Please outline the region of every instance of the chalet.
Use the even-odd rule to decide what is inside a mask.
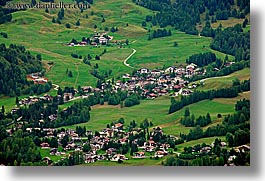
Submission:
[[[160,76],[161,75],[161,71],[159,70],[152,70],[151,73],[151,75],[156,76]]]
[[[125,144],[128,143],[128,139],[126,138],[120,138],[119,141],[121,144]]]
[[[221,147],[223,147],[223,148],[227,146],[226,142],[221,142]]]
[[[87,131],[86,132],[86,136],[93,135],[93,131],[91,130]]]
[[[228,62],[224,65],[226,66],[230,66],[236,62]]]
[[[114,125],[114,129],[122,130],[123,128],[123,124],[119,123],[118,123]]]
[[[65,135],[66,137],[66,133],[64,132],[60,132],[62,133],[58,133],[57,136],[59,139],[60,140],[62,140]]]
[[[142,68],[140,69],[139,70],[138,68],[137,73],[142,74],[146,74],[150,72],[151,71],[147,68]]]
[[[98,160],[98,156],[92,153],[89,153],[85,155],[85,163],[93,163],[97,161]]]
[[[139,151],[138,153],[137,151],[133,157],[134,158],[145,158],[145,152],[143,152]]]
[[[14,108],[11,110],[11,114],[13,114],[17,113],[17,111],[21,108]]]
[[[149,99],[154,99],[158,97],[157,94],[151,93],[146,97]]]
[[[215,67],[214,69],[213,67],[213,71],[219,71],[219,69]]]
[[[52,148],[50,151],[50,155],[54,155],[52,156],[56,155],[59,156],[60,155],[60,151],[59,153],[57,148]]]
[[[115,154],[111,159],[111,161],[115,161],[124,160],[128,160],[128,159],[125,155],[119,154]]]
[[[161,150],[168,150],[169,147],[170,149],[170,145],[168,144],[161,144],[160,147]]]
[[[49,165],[53,162],[49,157],[48,157],[46,157],[41,160]]]
[[[156,145],[155,141],[151,140],[149,140],[149,141],[144,143],[144,144],[145,147],[149,146],[156,147]]]
[[[92,89],[92,86],[85,86],[80,88],[82,89],[84,93],[88,93],[92,91],[93,87]]]
[[[210,152],[212,148],[210,146],[206,146],[202,148],[201,147],[200,153],[209,153]]]
[[[98,38],[98,40],[99,44],[104,45],[108,43],[108,39],[102,36]]]
[[[39,145],[42,147],[40,148],[45,149],[50,147],[49,143],[44,142]]]
[[[48,80],[47,78],[41,78],[43,77],[35,79],[34,80],[34,84],[45,84],[49,81]]]
[[[74,98],[72,97],[74,97],[72,93],[64,93],[63,98],[65,103],[66,102],[70,100]]]
[[[175,66],[172,66],[168,67],[165,71],[165,73],[176,73],[177,69],[177,67]]]
[[[83,41],[78,44],[81,46],[86,46],[87,44],[87,42],[85,41]]]
[[[229,164],[230,163],[233,162],[236,158],[236,156],[235,155],[231,155],[228,159]]]
[[[116,154],[116,149],[114,148],[110,148],[106,150],[106,154],[108,155],[112,155]]]
[[[74,151],[76,152],[77,151],[81,151],[82,149],[79,145],[77,148],[76,147]]]
[[[76,144],[74,143],[69,143],[69,145],[68,143],[64,149],[65,150],[74,150],[76,148]]]
[[[192,91],[188,89],[186,89],[182,90],[182,94],[181,92],[182,95],[186,96],[190,95],[193,91]]]
[[[242,152],[243,153],[251,151],[250,150],[250,146],[246,145],[242,145],[235,148],[236,153],[237,152]]]
[[[92,47],[93,46],[97,46],[97,43],[95,42],[91,42]]]
[[[95,143],[94,144],[90,144],[92,150],[95,151],[102,149],[103,145],[104,144]]]
[[[158,91],[158,92],[160,96],[165,95],[168,93],[167,90],[163,89],[165,90],[162,90]]]
[[[155,153],[155,157],[159,157],[159,158],[167,155],[168,153],[165,151],[163,151],[159,150],[161,151],[156,151]]]
[[[104,131],[100,132],[99,131],[100,137],[101,138],[107,137],[108,133],[106,132],[102,132]]]
[[[130,74],[124,74],[122,77],[122,78],[127,79],[131,78],[130,77]]]
[[[177,74],[180,75],[185,74],[185,69],[183,68],[178,68],[176,71]]]
[[[57,115],[56,114],[52,114],[47,117],[51,120],[49,121],[55,121],[57,119]]]
[[[174,91],[178,91],[182,88],[184,87],[180,85],[174,85],[173,88]]]
[[[72,133],[70,136],[73,141],[78,140],[80,140],[81,139],[77,133]]]

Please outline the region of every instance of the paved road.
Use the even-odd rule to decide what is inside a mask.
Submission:
[[[134,48],[133,51],[124,61],[124,65],[131,68],[135,68],[133,67],[128,64],[127,65],[127,61],[137,52]]]
[[[232,76],[230,75],[225,75],[227,76],[223,76],[211,77],[199,80],[201,81],[205,81],[209,79],[214,79],[223,78],[227,78]]]

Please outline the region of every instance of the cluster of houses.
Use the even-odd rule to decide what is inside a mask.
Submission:
[[[173,92],[175,96],[180,95],[188,95],[192,93],[192,89],[197,87],[197,84],[193,84],[192,86],[188,86],[189,82],[184,80],[184,77],[189,77],[195,75],[201,75],[205,74],[205,70],[200,69],[194,64],[190,64],[184,68],[183,66],[177,67],[171,66],[164,70],[160,70],[156,69],[154,70],[150,70],[147,68],[142,68],[136,71],[138,73],[133,76],[126,74],[122,76],[123,79],[127,79],[127,81],[123,83],[122,81],[117,81],[114,86],[114,90],[120,89],[123,90],[127,90],[130,94],[130,92],[134,92],[140,88],[142,91],[142,96],[149,99],[153,99]],[[148,85],[152,85],[152,89],[147,89]]]
[[[199,69],[195,64],[191,64],[185,67],[181,66],[179,67],[171,66],[164,70],[160,70],[156,69],[154,70],[150,70],[147,68],[142,68],[138,70],[136,74],[132,75],[128,74],[124,74],[122,77],[123,80],[119,80],[114,83],[111,87],[111,91],[116,92],[119,90],[128,92],[128,94],[137,93],[140,91],[143,98],[152,99],[165,95],[170,94],[174,96],[182,95],[187,96],[193,93],[193,89],[199,86],[195,83],[189,85],[189,81],[185,81],[183,77],[189,77],[195,75],[201,75],[205,74],[205,70]],[[83,86],[81,90],[85,93],[81,98],[86,98],[96,92],[104,93],[105,89],[109,88],[108,83],[102,83],[100,88],[94,88],[91,86]],[[63,93],[63,97],[64,103],[74,99],[74,93]],[[151,89],[148,88],[149,85],[153,85]],[[79,91],[75,90],[75,94]]]
[[[19,99],[19,104],[20,106],[31,105],[36,103],[40,101],[45,101],[49,102],[53,100],[52,99],[53,97],[51,95],[47,94],[44,95],[39,97],[37,96],[31,96],[24,98],[20,100]]]
[[[96,47],[100,45],[107,45],[109,41],[113,40],[114,37],[109,35],[108,36],[108,32],[99,33],[95,32],[95,33],[92,37],[87,39],[83,39],[83,41],[79,42],[73,42],[73,41],[69,43],[65,44],[68,46],[85,46],[89,45],[96,46]]]
[[[184,80],[184,77],[189,77],[195,75],[201,75],[205,74],[205,70],[199,69],[195,64],[191,64],[185,67],[181,66],[179,67],[171,66],[164,70],[160,70],[156,69],[154,70],[150,70],[147,68],[143,68],[139,69],[135,75],[126,74],[121,77],[126,81],[119,80],[112,86],[112,90],[115,91],[119,90],[126,91],[130,94],[131,93],[136,93],[140,89],[142,92],[141,96],[150,99],[154,99],[160,96],[165,95],[170,93],[174,93],[176,97],[178,94],[185,95],[189,95],[194,91],[190,90],[197,87],[195,83],[188,87],[189,82]],[[91,88],[83,87],[84,92],[89,90],[96,91],[104,91],[108,85],[105,83],[101,84],[101,89],[95,89]],[[148,88],[149,85],[153,85],[151,89]]]
[[[150,135],[150,140],[148,140],[141,146],[137,145],[138,147],[138,151],[134,153],[131,157],[121,154],[119,148],[111,148],[103,149],[111,140],[114,143],[118,143],[122,145],[129,143],[129,138],[130,134],[134,134],[143,131],[141,128],[136,128],[132,131],[126,132],[124,128],[123,129],[124,125],[120,123],[116,123],[110,128],[105,128],[101,131],[94,135],[92,131],[86,131],[86,136],[84,137],[79,136],[74,130],[70,129],[63,132],[59,132],[55,137],[54,133],[55,129],[48,129],[42,130],[47,132],[47,137],[49,138],[56,137],[60,146],[60,144],[62,139],[67,135],[69,136],[70,140],[61,152],[56,148],[50,148],[49,143],[44,142],[40,144],[41,148],[50,150],[50,155],[53,156],[53,155],[62,156],[62,160],[74,152],[79,151],[83,153],[83,158],[85,163],[91,163],[95,162],[99,160],[120,161],[131,159],[142,159],[147,158],[147,151],[148,153],[148,157],[163,157],[169,154],[168,151],[170,145],[166,143],[162,144],[154,141],[152,137],[155,132],[157,128],[154,128]],[[91,149],[87,152],[82,152],[84,146],[85,145],[89,145]],[[135,144],[137,144],[137,139],[131,141]],[[158,129],[161,134],[163,134],[163,130]],[[49,158],[45,158],[45,161],[49,160]],[[91,138],[88,141],[88,136]],[[178,139],[177,136],[173,138]]]
[[[27,80],[33,81],[35,85],[36,84],[46,84],[48,81],[48,79],[42,76],[41,73],[33,73],[28,75],[27,76]]]

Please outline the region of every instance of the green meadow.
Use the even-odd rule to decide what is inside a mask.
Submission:
[[[62,24],[52,23],[52,17],[57,18],[58,9],[50,9],[49,13],[45,13],[43,9],[30,9],[13,13],[13,17],[12,21],[0,26],[0,31],[8,34],[8,40],[0,36],[0,42],[9,45],[10,43],[23,45],[34,54],[42,53],[43,63],[46,68],[46,76],[56,84],[63,86],[72,86],[76,88],[79,85],[90,85],[95,86],[97,79],[89,73],[95,64],[100,65],[98,70],[101,74],[108,70],[112,70],[111,77],[117,78],[123,74],[132,72],[132,68],[126,67],[122,62],[132,53],[132,49],[136,49],[137,52],[126,62],[136,68],[144,67],[153,68],[181,64],[185,63],[186,58],[192,54],[212,51],[216,53],[218,57],[224,58],[224,54],[210,49],[209,45],[212,39],[208,38],[190,35],[177,31],[171,28],[166,28],[172,30],[172,36],[168,37],[154,39],[150,41],[147,40],[148,34],[148,28],[144,28],[140,25],[145,19],[146,15],[153,15],[152,11],[136,5],[130,0],[96,0],[90,9],[85,10],[81,13],[79,9],[65,9],[65,16],[62,21]],[[118,46],[108,46],[94,47],[90,46],[78,47],[63,46],[74,38],[80,42],[83,37],[91,37],[95,31],[99,32],[103,32],[105,28],[116,27],[120,30],[114,33],[109,32],[110,36],[114,36],[114,40],[129,40],[129,45],[118,49]],[[84,57],[89,54],[94,58],[91,62],[92,66],[85,65],[81,59],[75,59],[71,57],[72,52]],[[105,48],[107,52],[97,62],[94,57],[101,54]],[[74,77],[68,77],[66,73],[67,69],[72,71]],[[81,26],[75,26],[76,20],[80,20]],[[54,62],[53,66],[48,66],[48,62]],[[65,27],[66,22],[70,24],[70,28]],[[178,42],[178,47],[173,46],[174,42]],[[152,27],[151,31],[156,29],[160,27]],[[104,16],[105,22],[101,22]],[[66,0],[67,4],[72,1]],[[97,28],[93,27],[97,24]]]
[[[73,87],[89,85],[95,87],[97,79],[89,73],[97,63],[99,67],[98,71],[102,74],[106,71],[112,70],[110,77],[117,79],[123,74],[130,73],[135,69],[146,67],[151,69],[184,64],[187,58],[192,55],[211,51],[215,53],[218,58],[224,59],[226,54],[210,49],[211,38],[189,35],[176,30],[171,27],[165,28],[172,31],[172,36],[148,40],[149,30],[152,31],[160,28],[155,26],[151,27],[149,23],[146,28],[142,27],[142,23],[145,19],[146,15],[153,15],[153,11],[144,8],[136,5],[130,0],[95,0],[91,8],[82,12],[78,9],[65,9],[65,16],[61,22],[63,24],[52,23],[52,17],[56,18],[60,9],[50,9],[49,13],[45,13],[43,9],[29,9],[25,11],[20,11],[12,13],[13,18],[11,22],[0,25],[0,32],[4,32],[8,34],[7,40],[0,35],[0,42],[7,45],[14,44],[24,45],[33,55],[41,53],[46,72],[45,76],[55,84],[65,87]],[[93,106],[90,113],[91,117],[90,122],[64,127],[75,129],[76,126],[84,126],[89,130],[100,130],[106,127],[106,125],[123,117],[125,120],[125,125],[129,125],[130,121],[135,120],[139,125],[146,118],[154,124],[154,126],[159,126],[163,129],[164,133],[178,136],[181,133],[188,133],[191,128],[180,125],[180,119],[183,115],[186,107],[172,114],[168,114],[170,103],[170,96],[164,96],[153,100],[142,100],[140,104],[129,108],[120,108],[120,106],[100,105]],[[218,124],[222,122],[222,118],[217,118],[217,114],[227,115],[234,112],[234,105],[238,99],[250,98],[250,92],[240,94],[237,98],[228,99],[222,98],[218,99],[201,101],[188,106],[191,112],[196,117],[210,113],[212,122],[209,126]],[[109,35],[113,36],[115,40],[122,41],[129,40],[129,45],[120,47],[115,45],[96,47],[89,46],[79,47],[73,47],[65,46],[65,44],[70,42],[73,38],[80,42],[83,37],[89,37],[93,36],[95,32],[103,32],[106,28],[110,29],[112,27],[117,27],[118,31],[113,33],[109,31]],[[250,68],[244,69],[223,77],[205,79],[203,87],[198,87],[197,90],[208,90],[232,86],[232,81],[238,78],[240,81],[250,79]],[[125,162],[121,165],[160,165],[164,159],[154,160],[149,159],[131,159]],[[0,95],[0,106],[4,105],[6,111],[10,111],[15,105],[15,97],[12,98]],[[179,152],[185,147],[205,142],[209,144],[214,141],[215,137],[191,141],[177,146]],[[224,27],[232,26],[238,23],[242,23],[244,19],[237,19],[231,18],[226,21],[218,21],[212,24],[212,28],[217,28],[221,22]],[[91,61],[92,67],[83,63],[82,59],[76,59],[71,56],[72,53],[84,56],[91,55],[93,59]],[[118,166],[117,162],[103,161],[99,161],[88,165],[107,165]],[[135,68],[126,67],[123,62],[133,51],[134,48],[137,52],[126,62]],[[61,110],[81,100],[75,100],[60,106]],[[41,149],[41,156],[49,156],[49,150]],[[106,49],[106,53],[102,55],[100,60],[95,60],[94,57],[101,54]],[[73,3],[73,0],[54,0],[57,2],[62,1],[66,3]],[[67,69],[73,73],[73,77],[68,77],[66,73]],[[51,156],[52,161],[56,161],[61,158],[56,156]],[[71,28],[66,28],[65,23],[70,23]],[[52,90],[48,93],[55,95],[56,91]],[[75,26],[78,19],[80,22],[80,26]],[[229,60],[233,61],[234,57],[229,55]],[[178,42],[178,46],[174,48],[174,42]],[[250,30],[250,26],[247,26],[244,31]],[[19,96],[20,99],[28,96]],[[49,63],[54,62],[51,67]],[[101,21],[104,17],[105,22]],[[221,137],[222,141],[226,138]],[[26,0],[25,3],[31,0]],[[18,0],[14,2],[21,2]]]
[[[227,87],[231,87],[235,79],[240,79],[238,80],[242,81],[250,79],[250,68],[244,68],[243,70],[237,71],[233,73],[226,76],[216,77],[204,79],[204,85],[197,88],[197,90],[207,90],[223,88]],[[201,81],[197,81],[198,84]]]
[[[179,152],[185,151],[184,150],[185,147],[196,146],[194,145],[205,143],[207,145],[212,145],[210,144],[214,142],[216,138],[221,139],[223,141],[225,141],[225,136],[221,136],[219,137],[213,137],[203,138],[196,140],[194,140],[187,142],[177,145],[176,145],[178,153]]]
[[[129,125],[130,121],[135,120],[139,126],[142,121],[146,118],[154,124],[154,126],[160,126],[166,134],[179,135],[179,133],[188,133],[191,128],[182,126],[179,121],[182,116],[183,118],[185,107],[182,109],[172,114],[168,114],[168,110],[170,105],[170,99],[164,96],[153,100],[143,100],[140,105],[135,106],[127,108],[120,108],[119,106],[101,105],[93,106],[90,113],[91,117],[87,123],[83,123],[75,125],[63,127],[66,128],[70,128],[75,129],[76,126],[85,126],[89,130],[100,130],[106,127],[106,125],[121,118],[125,118],[125,125]],[[223,116],[234,112],[234,105],[236,101],[245,97],[249,97],[250,92],[240,94],[237,98],[231,99],[223,99],[225,98],[210,100],[206,100],[198,102],[188,106],[192,115],[193,113],[197,117],[201,115],[205,115],[209,112],[213,121],[211,125],[220,123],[222,119],[216,117],[218,113],[222,114]]]

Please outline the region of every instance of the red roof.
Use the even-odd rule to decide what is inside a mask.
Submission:
[[[175,84],[174,89],[179,89],[183,87],[179,85],[178,85],[176,85]]]
[[[150,97],[157,97],[157,95],[153,93],[149,94]]]

